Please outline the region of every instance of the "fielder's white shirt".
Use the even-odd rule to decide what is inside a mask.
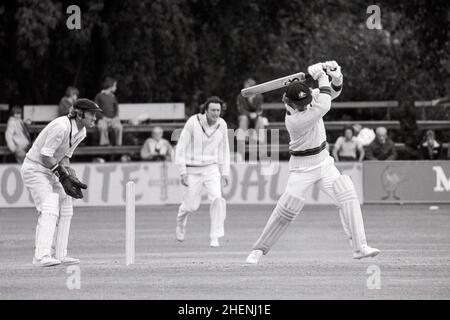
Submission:
[[[312,103],[303,111],[296,110],[287,105],[286,108],[289,113],[286,113],[285,122],[290,138],[289,149],[295,151],[303,151],[319,147],[324,142],[326,142],[326,133],[324,123],[322,118],[331,109],[331,100],[339,96],[341,91],[335,91],[331,85],[331,96],[326,93],[320,93],[319,89],[312,90]],[[290,170],[299,170],[312,169],[320,165],[322,161],[329,157],[329,153],[326,148],[318,154],[304,157],[291,156],[290,161]]]
[[[55,158],[58,163],[65,157],[71,158],[75,149],[86,136],[86,128],[84,127],[79,131],[74,119],[70,119],[66,116],[62,116],[57,118],[49,123],[39,134],[26,156],[30,160],[37,162],[43,165],[42,155]]]
[[[220,117],[215,125],[209,126],[205,114],[197,114],[190,117],[186,123],[182,131],[176,147],[176,151],[175,162],[177,167],[181,174],[197,172],[199,168],[208,166],[214,164],[218,165],[222,175],[229,175],[230,169],[230,154],[228,136],[227,132],[228,130],[226,122]]]

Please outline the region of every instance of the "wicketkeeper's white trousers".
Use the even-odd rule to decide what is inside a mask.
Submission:
[[[58,178],[54,175],[50,169],[44,167],[40,164],[27,159],[25,159],[21,169],[22,178],[33,199],[38,212],[38,222],[36,227],[35,246],[35,258],[40,259],[46,255],[52,255],[52,246],[55,251],[55,255],[57,259],[64,259],[67,254],[67,246],[71,221],[73,214],[72,198],[66,194]]]
[[[51,193],[57,193],[59,196],[59,203],[69,196],[67,196],[59,180],[53,172],[49,169],[44,167],[40,164],[26,158],[21,168],[21,173],[24,184],[29,191],[33,199],[37,211],[42,212],[42,205]]]

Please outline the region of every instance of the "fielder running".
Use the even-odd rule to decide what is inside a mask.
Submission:
[[[271,248],[301,211],[305,201],[304,195],[306,190],[317,182],[322,190],[331,197],[338,207],[342,224],[353,250],[353,258],[358,259],[376,256],[380,251],[367,245],[360,204],[350,176],[340,174],[334,164],[334,160],[326,149],[326,133],[322,117],[330,110],[331,100],[339,96],[342,89],[343,79],[340,66],[334,61],[325,62],[326,74],[323,68],[323,63],[318,63],[308,67],[308,72],[314,80],[318,81],[319,88],[312,90],[305,84],[299,81],[294,82],[288,86],[283,96],[286,109],[285,124],[290,136],[289,146],[291,157],[289,163],[289,175],[286,189],[280,198],[261,235],[254,245],[252,251],[247,258],[247,263],[257,264],[263,254],[267,254]],[[328,75],[331,76],[331,87]]]
[[[187,219],[189,214],[197,210],[200,204],[203,186],[206,190],[210,201],[210,246],[219,247],[219,238],[224,237],[224,223],[226,216],[226,203],[221,191],[221,182],[228,186],[230,167],[230,154],[226,123],[220,116],[224,102],[219,98],[214,96],[207,99],[203,106],[203,112],[190,117],[184,127],[177,145],[175,161],[181,175],[181,182],[184,187],[183,200],[179,208],[177,217],[176,236],[177,241],[183,241],[185,237]]]
[[[22,177],[25,185],[30,192],[39,214],[35,238],[35,252],[33,260],[34,265],[43,267],[61,264],[78,264],[80,260],[67,256],[67,248],[70,225],[73,214],[72,198],[81,199],[83,195],[81,190],[88,187],[76,178],[74,170],[69,167],[69,161],[75,149],[86,136],[86,127],[94,126],[96,118],[96,112],[102,112],[97,104],[87,99],[80,99],[75,102],[69,115],[56,118],[52,121],[41,131],[33,145],[27,154],[21,169]]]

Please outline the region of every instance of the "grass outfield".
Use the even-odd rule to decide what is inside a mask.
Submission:
[[[269,254],[261,259],[261,264],[254,266],[245,265],[246,257],[262,229],[273,207],[264,205],[229,205],[226,223],[226,235],[219,248],[209,248],[209,215],[207,206],[202,206],[198,212],[189,218],[185,243],[177,243],[174,237],[176,206],[154,207],[137,207],[136,212],[136,265],[125,267],[125,216],[123,208],[75,208],[69,243],[69,254],[81,259],[81,290],[69,290],[66,285],[69,276],[65,267],[39,268],[32,266],[36,212],[31,209],[0,209],[0,299],[199,299],[203,300],[222,299],[450,299],[450,205],[441,205],[439,210],[429,211],[427,205],[383,206],[368,205],[363,208],[368,243],[382,251],[378,257],[359,261],[351,258],[352,253],[343,232],[337,212],[331,207],[306,207],[303,214],[294,222]],[[381,289],[367,289],[368,268],[374,264],[381,270]]]

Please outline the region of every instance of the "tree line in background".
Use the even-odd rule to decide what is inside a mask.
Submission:
[[[33,0],[8,1],[0,3],[0,102],[48,104],[58,102],[69,84],[79,88],[83,97],[93,98],[98,91],[105,76],[113,76],[119,80],[117,96],[121,102],[161,102],[184,101],[191,113],[209,95],[219,95],[226,101],[231,112],[235,106],[235,99],[247,77],[252,77],[261,82],[306,69],[309,64],[324,60],[337,60],[342,67],[345,79],[345,88],[340,100],[397,100],[402,103],[396,115],[410,121],[413,130],[414,114],[410,109],[413,100],[428,100],[450,91],[450,4],[447,0],[390,2],[386,0],[380,1],[382,30],[369,30],[365,24],[368,17],[366,1],[323,0],[313,1],[285,0],[155,0],[151,1],[129,0],[85,0],[81,1]],[[66,7],[76,3],[81,9],[81,30],[68,30]],[[265,100],[279,100],[279,94],[268,94]]]

